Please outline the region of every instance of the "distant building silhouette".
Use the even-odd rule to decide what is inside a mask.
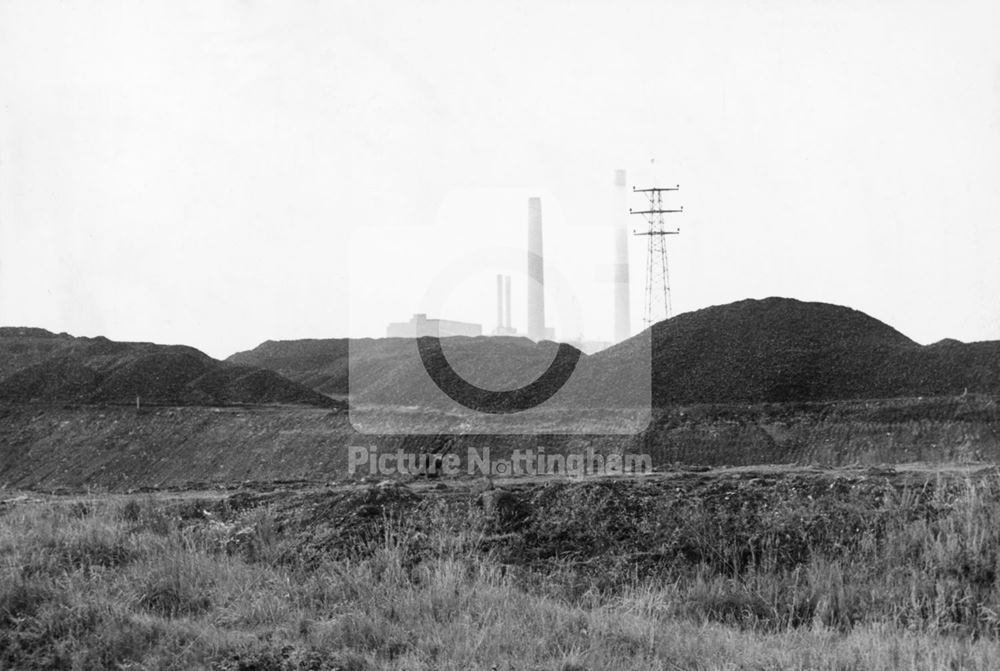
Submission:
[[[408,322],[400,322],[390,323],[387,328],[387,337],[410,337],[435,336],[445,337],[454,336],[468,336],[472,337],[482,335],[482,325],[473,323],[441,319],[428,319],[425,313],[414,314]]]

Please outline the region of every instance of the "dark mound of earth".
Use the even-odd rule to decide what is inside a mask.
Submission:
[[[655,325],[652,330],[654,399],[660,404],[684,402],[781,401],[897,396],[902,392],[891,384],[893,359],[901,352],[919,349],[918,345],[887,325],[856,310],[832,305],[777,298],[748,300],[686,313]],[[625,368],[638,341],[632,339],[597,355],[608,370]]]
[[[35,363],[39,363],[55,351],[64,347],[74,339],[66,334],[55,334],[40,328],[16,327],[0,327],[0,379],[22,368]]]
[[[407,397],[415,399],[414,405],[427,398],[426,377],[414,340],[407,338],[364,339],[343,339],[279,341],[267,341],[253,350],[232,355],[227,360],[233,363],[257,366],[269,369],[325,394],[346,395],[349,390],[349,379],[354,380],[353,390],[361,401],[379,403],[391,398]],[[513,389],[530,383],[552,360],[557,344],[550,342],[535,343],[523,337],[450,337],[442,339],[442,348],[451,366],[468,381],[486,388]]]
[[[889,326],[861,312],[841,306],[782,298],[770,298],[762,300],[746,300],[687,313],[654,325],[652,335],[653,402],[659,406],[682,403],[819,401],[826,400],[905,397],[960,394],[966,391],[1000,393],[1000,342],[964,344],[957,341],[923,347]],[[628,365],[640,343],[635,337],[591,357],[596,367],[606,373],[611,384],[628,384],[628,378],[641,373]]]
[[[951,339],[923,347],[889,326],[857,310],[836,305],[779,298],[747,300],[682,314],[653,326],[652,333],[646,332],[594,355],[581,357],[577,375],[589,381],[566,394],[565,402],[582,405],[616,405],[629,398],[628,389],[641,387],[643,376],[652,376],[653,404],[812,401],[864,398],[887,398],[961,394],[966,392],[1000,393],[1000,342],[962,343]],[[268,368],[327,394],[347,394],[349,374],[354,375],[353,391],[363,400],[377,403],[387,388],[410,384],[423,375],[412,339],[347,340],[343,339],[266,342],[254,350],[233,355],[229,361]],[[498,375],[505,385],[522,384],[543,369],[555,350],[551,343],[534,344],[523,338],[446,338],[449,361],[473,383],[479,367]],[[652,336],[651,363],[641,352]]]
[[[259,367],[274,371],[289,379],[325,394],[343,395],[348,393],[348,353],[349,341],[345,338],[309,339],[285,341],[266,341],[254,349],[232,355],[226,360],[232,363]]]
[[[55,335],[41,329],[6,327],[0,330],[0,400],[15,402],[134,403],[137,396],[145,404],[207,405],[285,403],[331,406],[336,403],[322,394],[284,378],[270,370],[218,361],[191,347],[110,341],[106,338],[77,338],[64,334]]]

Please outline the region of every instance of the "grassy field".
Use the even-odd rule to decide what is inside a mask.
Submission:
[[[1000,478],[994,473],[905,475],[888,471],[741,471],[664,475],[655,479],[536,483],[500,488],[443,485],[415,489],[398,484],[301,492],[239,493],[220,499],[103,496],[10,503],[0,507],[0,669],[555,669],[994,669],[1000,667]]]

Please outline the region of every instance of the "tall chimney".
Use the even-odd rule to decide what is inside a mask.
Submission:
[[[512,328],[511,321],[511,279],[509,275],[504,276],[504,324],[508,332],[510,332]]]
[[[621,342],[627,339],[631,334],[628,237],[627,212],[628,197],[626,187],[626,171],[618,168],[615,172],[615,212],[612,220],[614,228],[614,342]]]
[[[538,341],[543,340],[545,333],[544,280],[544,265],[542,233],[541,200],[537,196],[528,199],[528,244],[527,267],[528,272],[527,285],[527,336],[533,340]]]
[[[504,291],[503,289],[504,281],[503,275],[497,274],[496,279],[496,297],[497,303],[496,307],[497,313],[497,321],[496,332],[498,335],[502,333],[505,322],[505,312]]]

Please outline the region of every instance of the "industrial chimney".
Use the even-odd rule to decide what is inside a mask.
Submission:
[[[511,322],[511,279],[509,275],[504,276],[504,325],[508,333],[513,333],[513,330]]]
[[[505,318],[504,280],[504,277],[500,274],[496,274],[496,281],[497,319],[496,334],[502,334],[506,323]]]
[[[544,265],[542,233],[541,200],[537,196],[528,199],[528,244],[527,267],[528,272],[527,285],[527,336],[533,340],[539,341],[545,338],[544,277]]]
[[[615,212],[612,220],[614,229],[614,342],[621,342],[627,339],[631,334],[628,237],[627,223],[628,201],[626,186],[626,171],[618,168],[615,172]]]

